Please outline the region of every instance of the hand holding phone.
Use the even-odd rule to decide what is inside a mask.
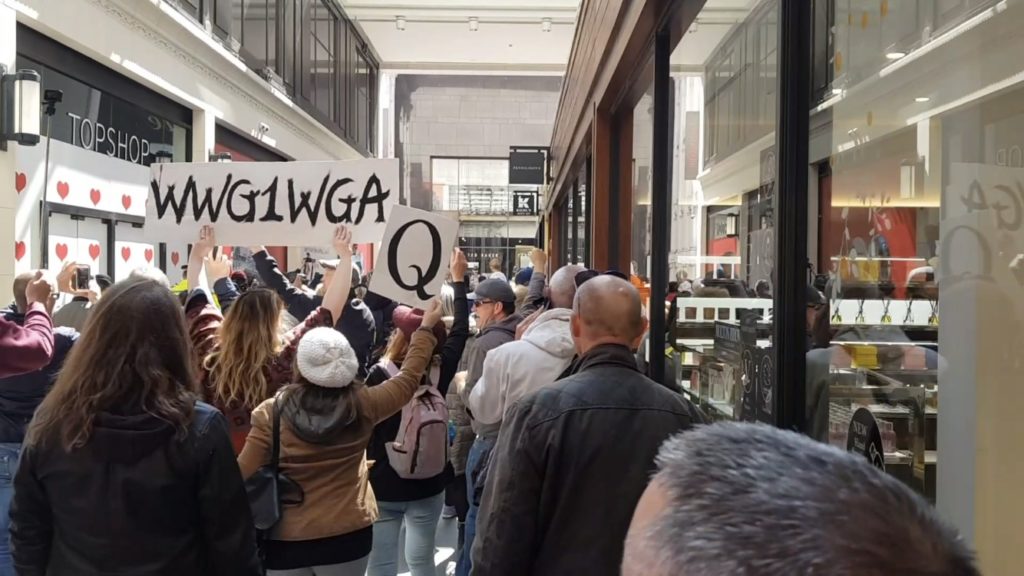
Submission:
[[[91,278],[91,267],[87,265],[77,265],[77,268],[73,277],[72,276],[73,287],[76,291],[81,290],[89,290],[89,282]]]

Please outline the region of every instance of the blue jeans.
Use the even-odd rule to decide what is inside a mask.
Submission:
[[[9,531],[9,521],[10,504],[13,493],[13,479],[18,466],[21,444],[17,443],[0,443],[0,576],[15,576],[10,548]]]
[[[368,576],[396,576],[398,572],[398,549],[401,527],[404,518],[406,528],[405,557],[412,576],[436,576],[436,569],[434,561],[435,537],[444,502],[444,492],[421,500],[405,502],[377,502],[380,516],[373,526],[373,547],[369,559]]]
[[[469,576],[472,568],[472,549],[475,538],[477,517],[479,512],[479,500],[476,494],[482,487],[476,485],[482,464],[486,463],[496,442],[494,438],[483,438],[478,436],[474,442],[468,455],[466,472],[467,492],[467,497],[469,501],[469,509],[465,524],[464,543],[456,569],[456,576]]]

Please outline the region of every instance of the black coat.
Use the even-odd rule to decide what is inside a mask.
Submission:
[[[267,287],[277,292],[284,302],[288,313],[300,322],[312,312],[322,305],[323,300],[321,296],[309,295],[292,285],[278,267],[276,260],[265,251],[253,253],[253,260],[261,280]],[[349,300],[335,328],[344,335],[352,347],[359,361],[359,377],[365,377],[375,339],[375,324],[372,312],[361,300],[353,298]]]
[[[186,439],[176,440],[174,428],[166,421],[144,414],[130,416],[101,413],[88,444],[68,453],[53,439],[24,447],[15,480],[11,509],[10,539],[15,569],[20,576],[97,576],[113,574],[140,576],[257,576],[261,574],[249,505],[223,415],[207,404],[197,403]]]
[[[20,444],[23,440],[27,427],[39,405],[43,400],[55,381],[64,361],[79,337],[78,331],[70,327],[62,326],[53,328],[54,349],[50,362],[41,369],[23,374],[0,378],[0,442]],[[3,315],[4,319],[22,326],[25,316],[12,310]]]
[[[602,345],[580,357],[577,373],[529,394],[514,404],[505,416],[489,465],[473,551],[473,573],[488,576],[566,575],[611,576],[619,574],[624,541],[635,507],[655,468],[654,459],[664,439],[701,421],[700,414],[689,402],[639,373],[631,350],[623,346]]]
[[[402,413],[398,412],[375,427],[367,451],[367,459],[376,461],[368,473],[376,500],[387,502],[406,502],[427,498],[443,492],[454,476],[451,463],[446,465],[444,472],[433,478],[411,480],[401,478],[390,465],[385,445],[395,440],[401,424]],[[438,388],[442,396],[446,395],[451,382],[458,369],[469,334],[469,316],[466,283],[454,283],[454,317],[451,329],[440,352],[440,363]],[[379,364],[370,369],[366,384],[371,387],[380,384],[389,378],[387,371]]]

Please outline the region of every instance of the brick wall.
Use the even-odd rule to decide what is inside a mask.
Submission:
[[[395,82],[396,130],[396,155],[401,159],[403,179],[403,198],[408,197],[413,207],[431,210],[431,156],[508,158],[509,146],[549,146],[561,87],[561,78],[550,76],[456,76],[398,75]]]

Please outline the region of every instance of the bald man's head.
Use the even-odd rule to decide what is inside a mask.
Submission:
[[[560,268],[553,274],[549,282],[549,286],[550,294],[549,298],[553,309],[554,308],[572,309],[576,291],[576,275],[580,272],[584,271],[585,267],[578,265],[568,265]]]
[[[577,345],[578,352],[584,353],[595,346],[603,344],[619,344],[634,348],[646,329],[646,321],[642,314],[641,300],[638,292],[629,282],[610,275],[602,275],[589,280],[577,289],[573,307],[573,335]]]
[[[26,289],[29,283],[33,280],[35,272],[25,272],[15,277],[12,288],[14,295],[15,303],[20,313],[26,313],[28,309],[26,293]]]

